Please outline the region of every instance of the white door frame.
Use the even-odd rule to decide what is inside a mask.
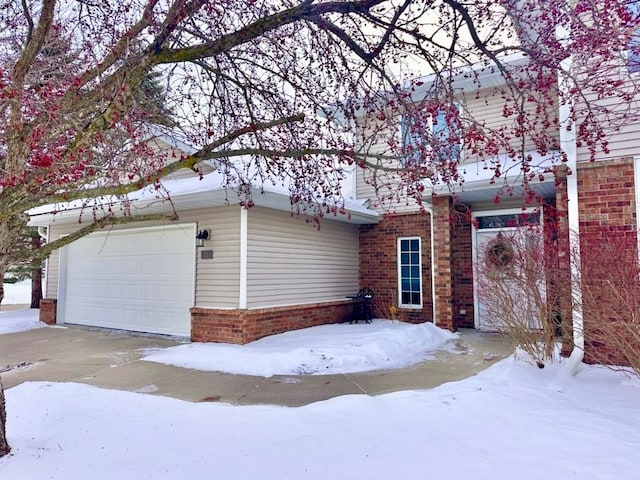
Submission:
[[[472,255],[474,310],[474,328],[481,329],[479,319],[479,300],[478,283],[476,280],[476,265],[478,260],[477,256],[477,236],[479,229],[475,226],[477,217],[515,214],[532,213],[539,209],[540,213],[540,225],[544,226],[543,206],[533,206],[535,207],[497,209],[491,210],[472,212]],[[500,227],[498,228],[490,228],[482,229],[482,232],[494,232],[516,230],[522,227]]]

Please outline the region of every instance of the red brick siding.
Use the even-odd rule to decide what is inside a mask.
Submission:
[[[567,356],[573,348],[572,341],[573,336],[571,282],[571,246],[568,219],[567,168],[563,166],[556,169],[555,176],[556,198],[554,205],[545,205],[544,213],[545,251],[550,251],[550,254],[545,256],[549,264],[547,268],[548,272],[553,272],[553,275],[548,275],[547,289],[558,292],[556,296],[558,300],[557,308],[562,335],[562,354]]]
[[[637,264],[637,225],[636,220],[633,158],[622,158],[613,160],[579,164],[577,170],[578,185],[581,261],[584,268],[582,282],[587,287],[598,289],[598,279],[585,273],[593,270],[600,271],[603,265],[610,265],[628,256],[627,262]],[[590,362],[619,364],[625,362],[619,352],[612,348],[600,334],[599,326],[590,320],[590,305],[583,305],[585,344],[585,359]],[[599,251],[600,247],[613,242],[622,242],[623,247],[617,259],[604,259]],[[603,295],[600,304],[607,302],[607,296]]]
[[[39,321],[49,325],[55,325],[57,321],[57,299],[41,299],[40,304],[39,317]]]
[[[453,291],[452,248],[452,238],[454,213],[452,197],[433,197],[434,225],[435,263],[435,294],[436,318],[438,326],[452,330],[456,329],[453,317],[454,310]]]
[[[452,228],[451,251],[453,313],[453,322],[456,328],[474,328],[474,307],[473,274],[472,241],[472,227],[470,210],[461,206],[455,206]],[[460,312],[465,309],[464,315]]]
[[[250,310],[232,310],[197,308],[191,308],[191,340],[195,342],[220,342],[240,344],[244,344],[269,335],[325,324],[347,321],[350,317],[353,308],[350,300],[317,304],[269,308]]]
[[[413,214],[391,214],[385,215],[382,221],[375,225],[361,225],[360,230],[360,286],[372,288],[375,294],[374,303],[375,315],[384,316],[392,305],[398,307],[397,238],[402,237],[421,237],[423,309],[401,309],[398,316],[414,324],[432,320],[431,279],[430,215],[426,213],[415,213]]]

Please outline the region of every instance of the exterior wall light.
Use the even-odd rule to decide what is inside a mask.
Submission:
[[[208,229],[204,229],[199,231],[195,238],[196,238],[196,247],[202,247],[204,246],[204,242],[210,238],[210,232]]]

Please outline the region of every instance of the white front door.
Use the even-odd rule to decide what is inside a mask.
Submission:
[[[61,275],[61,289],[59,296],[63,303],[61,311],[64,323],[78,324],[153,333],[186,336],[190,335],[190,309],[194,302],[195,264],[195,224],[168,226],[95,233],[70,244],[65,249]]]
[[[537,256],[542,262],[541,250],[543,246],[541,212],[534,211],[523,214],[522,209],[501,211],[485,212],[474,215],[476,227],[473,238],[475,326],[479,329],[496,331],[505,325],[504,318],[508,317],[532,328],[537,328],[539,324],[536,302],[546,297],[543,264],[535,264]]]

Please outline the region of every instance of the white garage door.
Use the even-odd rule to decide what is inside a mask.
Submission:
[[[190,310],[194,301],[195,263],[195,224],[94,233],[67,246],[64,255],[64,267],[61,273],[61,289],[59,297],[64,299],[60,312],[65,323],[69,323],[155,333],[184,336],[190,336]]]

